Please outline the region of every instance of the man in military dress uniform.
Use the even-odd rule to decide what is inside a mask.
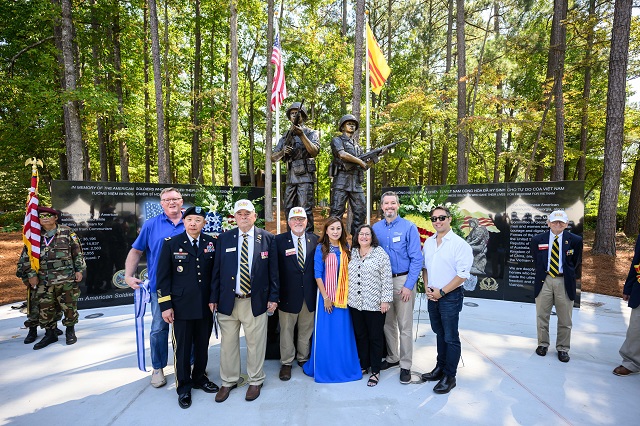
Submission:
[[[285,213],[288,218],[289,210],[295,206],[303,206],[307,216],[307,232],[313,232],[314,226],[312,210],[315,204],[314,199],[314,185],[316,181],[316,170],[315,157],[319,154],[320,145],[318,132],[305,126],[304,123],[307,119],[306,109],[298,102],[294,102],[287,110],[287,117],[292,123],[290,143],[286,144],[288,133],[280,139],[272,155],[272,161],[286,161],[288,169],[287,176],[287,184],[285,192]],[[295,126],[295,121],[298,114],[300,115],[299,125]]]
[[[333,179],[331,187],[331,201],[330,216],[342,218],[348,201],[353,215],[351,234],[355,235],[356,230],[364,223],[366,212],[365,198],[362,186],[364,179],[364,172],[370,165],[357,158],[365,153],[353,137],[359,126],[357,118],[350,113],[340,118],[339,129],[343,134],[332,139],[331,145],[333,160],[330,166],[330,175]]]
[[[38,272],[31,268],[28,254],[24,251],[20,258],[18,267],[27,279],[33,291],[35,290],[39,308],[39,326],[45,329],[45,336],[33,346],[35,350],[41,349],[58,340],[57,329],[57,321],[60,317],[60,312],[64,313],[63,325],[66,326],[66,344],[70,345],[76,343],[77,339],[74,326],[78,321],[77,302],[80,292],[78,284],[82,279],[86,265],[78,237],[68,226],[57,225],[58,211],[52,208],[42,206],[38,208],[40,223],[42,228],[41,241],[40,268]]]
[[[182,219],[185,227],[185,232],[173,237],[167,237],[164,242],[158,260],[156,279],[158,300],[163,320],[169,324],[173,324],[173,342],[175,358],[176,386],[179,406],[185,409],[191,406],[191,388],[201,389],[208,393],[218,392],[218,386],[209,380],[205,373],[208,360],[208,345],[213,323],[213,318],[208,306],[210,291],[211,276],[215,254],[215,238],[201,232],[206,222],[204,209],[200,207],[190,207],[185,212]],[[192,345],[194,354],[193,372],[190,363]]]

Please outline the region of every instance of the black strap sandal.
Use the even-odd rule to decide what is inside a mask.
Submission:
[[[375,373],[371,375],[367,383],[368,388],[369,387],[373,387],[377,385],[379,381],[379,374],[381,373]]]

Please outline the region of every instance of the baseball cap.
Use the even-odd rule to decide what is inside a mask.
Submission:
[[[554,210],[548,217],[548,221],[551,222],[557,221],[561,221],[565,223],[568,223],[568,217],[565,211],[559,210]]]
[[[303,207],[294,207],[289,211],[288,218],[289,219],[296,217],[307,218],[306,212]]]
[[[233,213],[234,215],[238,213],[238,211],[242,210],[246,210],[250,212],[255,212],[255,210],[254,206],[250,200],[244,199],[242,199],[235,202]]]

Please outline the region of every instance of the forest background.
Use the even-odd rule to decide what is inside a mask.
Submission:
[[[379,97],[372,94],[371,143],[374,148],[403,138],[407,141],[371,169],[374,200],[382,187],[392,186],[570,180],[584,180],[587,223],[595,227],[594,253],[616,255],[616,231],[622,227],[628,236],[637,235],[640,218],[640,110],[631,84],[639,75],[640,28],[632,0],[478,0],[300,0],[296,1],[232,0],[225,2],[188,0],[4,0],[0,2],[0,207],[0,225],[22,220],[31,169],[23,164],[31,157],[42,159],[40,192],[46,203],[52,179],[124,182],[197,183],[209,185],[266,185],[267,200],[274,195],[270,153],[280,135],[273,134],[274,116],[269,107],[274,67],[270,63],[275,23],[279,26],[289,96],[282,107],[280,133],[289,129],[283,112],[290,103],[304,98],[309,113],[308,126],[321,131],[317,201],[329,200],[330,143],[340,117],[349,112],[361,117],[360,141],[364,144],[364,11],[392,71]],[[266,202],[267,219],[273,208]]]

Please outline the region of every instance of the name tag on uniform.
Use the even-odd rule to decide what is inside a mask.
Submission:
[[[549,248],[549,244],[539,244],[538,247],[539,250],[548,250]]]
[[[230,248],[226,248],[226,252],[235,252],[237,251],[237,247],[228,247]]]
[[[294,248],[289,249],[285,250],[285,256],[289,256],[297,254],[296,253],[296,249]]]
[[[401,238],[400,236],[395,236],[397,237],[393,237],[392,242],[400,242]]]
[[[184,252],[175,252],[173,253],[175,261],[176,260],[186,260],[188,255]]]

